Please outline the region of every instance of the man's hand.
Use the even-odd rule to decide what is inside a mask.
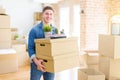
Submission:
[[[37,58],[33,58],[33,60],[37,66],[37,68],[44,72],[47,72],[45,70],[45,66],[43,66],[42,62],[43,64],[43,60],[38,60]]]

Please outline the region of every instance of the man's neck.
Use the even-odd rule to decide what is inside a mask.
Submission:
[[[50,23],[47,23],[43,22],[43,25],[49,25],[50,27]]]

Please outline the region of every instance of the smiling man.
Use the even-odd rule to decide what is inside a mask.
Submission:
[[[43,28],[45,25],[49,25],[52,29],[52,34],[56,34],[55,30],[56,28],[52,26],[51,22],[53,21],[54,15],[54,11],[52,7],[48,6],[47,6],[43,8],[42,15],[42,21],[37,25],[31,29],[29,33],[28,44],[28,52],[30,57],[31,63],[30,79],[31,80],[40,80],[41,76],[43,75],[44,80],[54,80],[54,73],[46,72],[45,70],[45,66],[42,65],[42,60],[38,60],[36,57],[35,44],[34,40],[36,39],[45,38],[45,37],[44,33]],[[41,70],[36,69],[38,68]]]

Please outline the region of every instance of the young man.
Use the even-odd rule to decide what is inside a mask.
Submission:
[[[52,28],[52,34],[56,34],[55,31],[56,28],[52,26],[52,25],[51,23],[54,17],[54,11],[52,7],[48,6],[47,6],[43,8],[42,15],[42,20],[39,24],[32,28],[29,34],[28,43],[28,51],[31,61],[31,69],[30,76],[30,80],[40,80],[41,76],[43,75],[44,80],[54,80],[54,73],[47,72],[46,73],[45,68],[42,64],[42,60],[38,60],[36,57],[35,44],[34,40],[36,39],[45,38],[44,32],[43,29],[44,25],[50,25]],[[41,70],[36,69],[38,68]]]

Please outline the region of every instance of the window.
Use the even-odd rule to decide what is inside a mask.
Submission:
[[[73,18],[73,35],[79,37],[80,37],[80,5],[74,5],[73,8],[73,13],[74,11]]]
[[[65,34],[68,36],[69,36],[69,25],[70,27],[69,23],[70,25],[69,20],[70,19],[69,16],[70,18],[69,12],[70,14],[70,10],[69,7],[63,7],[61,8],[60,9],[60,30],[64,29]]]

